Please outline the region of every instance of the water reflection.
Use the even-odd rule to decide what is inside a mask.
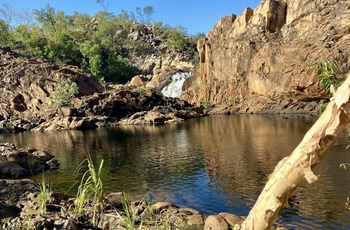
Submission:
[[[25,133],[5,135],[0,136],[0,141],[10,141],[21,147],[30,146],[48,150],[56,155],[61,164],[61,169],[45,174],[55,187],[65,192],[80,177],[73,177],[74,172],[88,153],[97,162],[104,158],[105,164],[103,178],[107,191],[129,191],[133,197],[141,197],[149,191],[158,200],[170,201],[179,205],[192,207],[208,214],[226,211],[242,215],[247,215],[266,181],[268,174],[272,172],[277,162],[291,153],[314,122],[316,117],[248,115],[238,116],[212,116],[164,126],[125,126],[85,131],[69,131],[50,133]],[[313,186],[303,182],[291,202],[292,206],[284,211],[279,221],[288,224],[289,228],[308,229],[333,229],[350,228],[349,213],[344,208],[344,203],[349,195],[348,188],[350,181],[349,172],[338,168],[341,162],[350,162],[350,157],[346,150],[347,141],[345,137],[315,169],[315,173],[321,177]]]

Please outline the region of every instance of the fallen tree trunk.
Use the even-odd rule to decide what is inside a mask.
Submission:
[[[350,73],[346,80],[339,88],[323,113],[320,117],[306,134],[300,143],[290,155],[279,162],[270,176],[266,184],[254,206],[246,219],[238,229],[266,229],[270,228],[279,213],[287,204],[288,200],[293,194],[298,186],[304,178],[310,183],[317,181],[317,176],[312,173],[312,168],[319,163],[331,147],[336,143],[338,135],[344,131],[350,125]]]

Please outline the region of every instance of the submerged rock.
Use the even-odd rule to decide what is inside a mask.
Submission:
[[[27,176],[31,176],[44,171],[51,169],[56,169],[59,167],[59,163],[50,153],[32,148],[27,150],[23,149],[17,149],[13,143],[0,143],[0,179],[17,178],[22,178]]]

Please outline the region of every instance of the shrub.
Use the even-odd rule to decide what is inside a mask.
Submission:
[[[347,68],[341,68],[338,62],[336,61],[328,61],[330,60],[323,62],[319,62],[315,61],[311,63],[310,68],[312,70],[318,74],[319,78],[319,82],[321,86],[325,89],[329,96],[331,96],[335,93],[336,89],[340,86],[345,77],[346,69]],[[321,103],[318,107],[320,113],[323,113],[326,108],[328,104],[329,103]]]
[[[184,35],[177,31],[173,30],[168,33],[167,42],[167,44],[168,48],[174,51],[184,51],[186,43],[184,39]]]
[[[332,86],[333,86],[335,90],[339,87],[343,80],[345,76],[345,69],[342,69],[337,61],[331,61],[319,62],[315,61],[311,63],[310,69],[317,73],[319,77],[319,79],[321,86],[328,92],[326,93],[332,94],[331,90]]]
[[[52,103],[52,107],[57,108],[61,107],[67,104],[69,99],[70,99],[79,93],[79,89],[76,83],[71,81],[70,79],[66,79],[61,82],[61,83],[57,85],[56,89],[53,93]]]
[[[203,98],[200,99],[200,104],[204,109],[208,109],[212,107],[211,103],[208,101],[207,101]]]

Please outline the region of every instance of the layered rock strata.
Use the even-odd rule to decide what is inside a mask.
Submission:
[[[196,75],[188,79],[184,87],[182,98],[192,103],[206,102],[233,112],[246,112],[247,106],[256,112],[269,112],[269,109],[261,110],[253,108],[255,103],[261,104],[265,99],[275,104],[274,112],[279,112],[284,108],[291,112],[297,112],[292,109],[293,105],[285,102],[302,103],[313,101],[317,103],[329,97],[319,84],[318,76],[310,70],[310,66],[313,61],[320,61],[335,60],[341,69],[349,69],[350,40],[350,1],[334,0],[327,1],[321,0],[311,1],[289,0],[264,0],[253,10],[248,8],[239,16],[233,15],[222,18],[204,39],[200,40],[197,46],[200,56],[200,64]],[[313,106],[309,112],[315,111],[318,106]]]

